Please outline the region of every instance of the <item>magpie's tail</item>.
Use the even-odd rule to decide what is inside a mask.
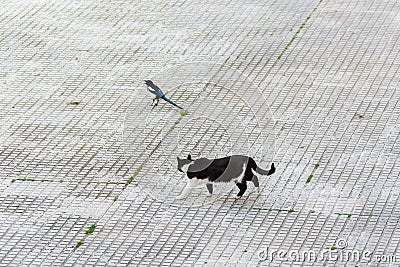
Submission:
[[[179,106],[172,101],[166,97],[165,96],[165,95],[161,97],[162,99],[176,107],[180,109],[184,109],[183,108]]]

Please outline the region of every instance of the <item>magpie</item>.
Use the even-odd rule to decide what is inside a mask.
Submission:
[[[153,107],[158,105],[160,98],[171,104],[176,107],[180,109],[184,109],[183,108],[179,106],[165,96],[165,95],[159,87],[154,84],[151,80],[145,80],[145,82],[147,86],[148,91],[157,96],[153,99],[152,105],[154,104],[154,106]],[[155,102],[155,104],[153,103]]]

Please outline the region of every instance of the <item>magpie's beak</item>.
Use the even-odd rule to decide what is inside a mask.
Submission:
[[[180,172],[184,172],[179,168],[178,169]]]

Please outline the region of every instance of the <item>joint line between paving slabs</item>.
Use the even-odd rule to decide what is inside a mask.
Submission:
[[[305,26],[314,13],[319,7],[323,0],[319,0],[318,4],[316,5],[310,13],[299,27],[297,31],[286,45],[283,50],[278,56],[272,67],[274,67],[279,61],[291,45],[294,42],[298,35]]]

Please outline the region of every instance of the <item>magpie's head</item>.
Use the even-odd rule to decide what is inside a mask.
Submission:
[[[148,86],[153,84],[154,83],[150,80],[146,80],[144,81],[147,86],[148,84]]]

